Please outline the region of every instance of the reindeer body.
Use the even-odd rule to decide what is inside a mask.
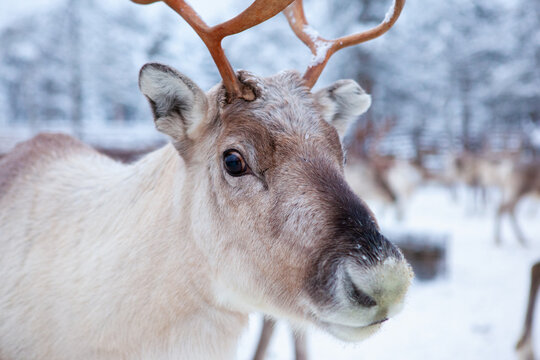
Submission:
[[[476,155],[468,153],[465,153],[460,156],[455,158],[453,162],[453,177],[462,180],[470,186],[478,187],[482,187],[484,194],[484,199],[486,196],[485,191],[487,187],[495,187],[499,189],[501,193],[501,198],[495,219],[495,243],[500,246],[501,240],[501,224],[503,215],[508,214],[514,231],[519,241],[522,245],[526,244],[525,236],[519,227],[516,217],[515,210],[522,198],[529,195],[540,196],[540,161],[534,159],[526,161],[520,161],[517,156],[507,155],[500,155],[497,157],[489,157]]]
[[[391,204],[396,205],[398,200],[397,194],[390,185],[386,176],[387,168],[379,167],[376,163],[362,159],[358,159],[353,163],[346,165],[346,177],[352,188],[355,192],[357,194],[367,201],[374,200],[380,201],[386,204]]]
[[[191,221],[181,205],[191,201],[190,194],[183,194],[186,168],[173,146],[169,145],[133,165],[121,165],[62,135],[41,135],[16,149],[10,156],[23,155],[28,162],[14,178],[9,190],[0,200],[1,245],[0,260],[2,279],[0,298],[0,358],[9,359],[192,358],[233,358],[235,341],[246,320],[244,314],[220,309],[210,295],[211,290],[203,285],[209,283],[210,269],[195,240],[198,233],[189,229]],[[199,339],[206,344],[202,354],[200,344],[187,345],[186,339]],[[191,209],[196,213],[198,204],[206,201],[201,193]],[[208,228],[203,219],[198,219],[202,231]]]
[[[412,274],[398,249],[381,235],[369,209],[353,194],[343,179],[343,154],[334,123],[341,125],[369,107],[369,98],[353,81],[342,81],[311,95],[297,74],[288,72],[264,80],[242,72],[238,79],[252,88],[258,99],[248,102],[240,99],[226,104],[223,87],[217,86],[206,95],[187,77],[164,65],[150,63],[141,69],[140,85],[153,110],[157,128],[171,137],[172,143],[131,165],[121,165],[64,135],[41,135],[19,146],[0,161],[0,359],[233,359],[236,342],[251,311],[260,311],[272,317],[283,317],[300,326],[314,324],[342,339],[354,342],[375,332],[387,318],[399,310]],[[235,172],[240,160],[246,165],[239,174]],[[337,108],[328,110],[329,98],[334,100]]]
[[[518,240],[522,245],[526,245],[526,239],[517,222],[515,210],[520,201],[525,197],[529,195],[540,196],[540,160],[534,159],[527,162],[514,164],[506,177],[502,183],[502,188],[503,196],[496,215],[495,224],[495,241],[498,246],[501,242],[501,226],[502,216],[506,213],[509,215],[513,228]]]
[[[375,157],[372,159],[356,159],[353,163],[349,163],[346,167],[345,173],[347,180],[355,193],[370,204],[371,200],[380,202],[386,205],[391,205],[395,207],[397,219],[402,219],[405,214],[405,205],[419,185],[424,181],[423,176],[419,169],[406,160],[380,157]]]
[[[257,1],[231,20],[209,27],[184,0],[164,1],[185,19],[206,44],[223,80],[206,94],[186,76],[163,64],[146,64],[140,71],[139,85],[151,107],[157,129],[170,137],[172,143],[131,165],[120,165],[66,136],[43,135],[21,145],[0,161],[0,322],[0,359],[233,359],[236,341],[252,310],[274,318],[284,318],[298,326],[315,325],[345,341],[358,341],[377,331],[383,322],[400,310],[413,273],[399,250],[382,235],[370,209],[351,191],[344,179],[341,139],[350,122],[368,109],[371,99],[353,80],[341,80],[315,93],[310,91],[333,52],[380,36],[393,26],[403,8],[404,0],[395,0],[391,11],[379,25],[367,31],[331,40],[312,36],[300,0]],[[296,35],[309,47],[315,58],[303,77],[287,71],[263,80],[247,72],[235,73],[221,46],[222,39],[256,25],[283,11]],[[144,5],[158,0],[133,0]]]

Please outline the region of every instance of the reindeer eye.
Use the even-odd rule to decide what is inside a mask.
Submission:
[[[242,156],[238,151],[234,150],[228,150],[224,152],[223,157],[224,166],[227,171],[230,175],[235,177],[244,175],[247,170],[247,166]]]

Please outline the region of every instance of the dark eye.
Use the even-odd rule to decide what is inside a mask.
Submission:
[[[227,150],[223,155],[224,166],[227,172],[232,176],[241,176],[245,174],[247,170],[247,166],[242,156],[238,151],[234,150]]]

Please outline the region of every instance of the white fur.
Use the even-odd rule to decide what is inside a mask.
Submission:
[[[371,96],[364,91],[355,81],[348,79],[337,81],[332,85],[318,91],[315,95],[319,104],[321,105],[324,119],[335,126],[341,138],[343,138],[351,124],[362,114],[368,110],[371,104]]]
[[[247,320],[246,315],[225,309],[211,301],[214,297],[208,285],[209,267],[201,254],[193,231],[186,231],[190,226],[189,218],[180,216],[183,196],[181,184],[185,175],[182,160],[170,144],[136,164],[125,167],[99,155],[74,155],[63,161],[41,166],[17,182],[8,195],[0,200],[0,240],[3,249],[0,256],[0,359],[229,359],[234,356],[236,340]],[[201,196],[193,211],[206,203]],[[199,219],[201,227],[205,226],[204,219]]]
[[[156,128],[160,131],[174,138],[178,138],[185,135],[190,136],[197,125],[206,117],[208,106],[206,97],[202,90],[194,83],[186,77],[172,69],[167,67],[165,72],[161,64],[146,64],[140,71],[139,85],[142,93],[155,103],[162,112],[169,111],[173,101],[181,101],[184,106],[184,108],[181,114],[169,114],[166,116],[158,116],[156,119]],[[174,116],[181,115],[183,121],[177,121]]]
[[[367,335],[371,334],[371,330],[378,328],[379,324],[369,326],[375,321],[386,319],[398,313],[402,307],[409,283],[402,280],[410,277],[410,270],[400,261],[390,258],[381,263],[374,266],[368,270],[359,268],[355,262],[344,264],[342,271],[348,273],[353,282],[366,294],[372,297],[376,302],[375,306],[364,308],[360,310],[356,307],[352,306],[348,296],[343,288],[337,289],[339,302],[339,311],[333,311],[329,314],[321,313],[320,317],[334,329],[344,335],[343,340],[357,341]]]

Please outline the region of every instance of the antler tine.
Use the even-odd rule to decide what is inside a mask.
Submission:
[[[298,38],[309,47],[313,55],[313,58],[304,75],[304,80],[307,87],[312,88],[316,82],[332,54],[341,49],[347,47],[371,40],[382,35],[391,28],[398,18],[404,6],[405,0],[394,0],[394,1],[384,20],[376,27],[360,33],[342,37],[332,40],[328,40],[320,36],[307,22],[304,12],[302,0],[297,0],[283,11],[292,29]]]
[[[209,27],[189,5],[183,0],[163,0],[166,4],[179,14],[195,31],[201,38],[209,50],[223,80],[223,84],[227,91],[228,101],[232,101],[235,98],[241,98],[249,101],[254,100],[255,96],[253,89],[243,84],[239,81],[222,48],[221,43],[224,37],[242,32],[267,20],[279,13],[295,0],[256,0],[245,10],[235,17],[225,22],[212,27]],[[150,4],[160,0],[131,0],[139,4]]]

